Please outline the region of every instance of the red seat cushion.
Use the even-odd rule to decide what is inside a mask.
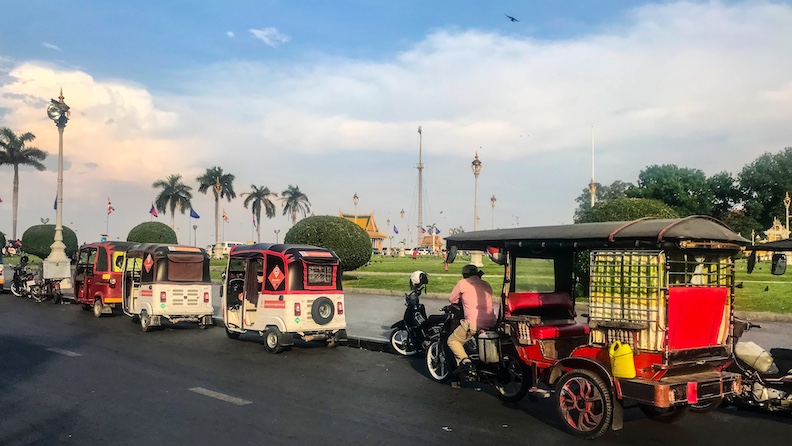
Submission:
[[[509,313],[520,310],[555,308],[572,308],[572,301],[570,295],[564,292],[545,293],[531,292],[513,292],[508,295],[507,306]]]
[[[571,324],[569,325],[549,325],[535,326],[530,328],[530,334],[533,339],[551,339],[565,337],[581,336],[588,335],[590,331],[590,328],[588,324]]]

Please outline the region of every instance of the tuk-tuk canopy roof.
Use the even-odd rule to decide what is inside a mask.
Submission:
[[[750,241],[741,236],[716,219],[705,216],[692,216],[679,219],[656,219],[648,218],[631,221],[588,223],[550,226],[515,228],[467,232],[446,237],[447,247],[468,250],[484,250],[488,247],[507,248],[513,247],[566,249],[575,250],[611,248],[652,247],[661,247],[685,241],[734,245],[734,248],[750,245]]]
[[[321,257],[330,258],[338,260],[338,258],[334,252],[325,248],[308,245],[284,244],[259,243],[248,245],[238,245],[232,248],[230,252],[230,257],[241,258],[253,258],[263,256],[266,251],[280,253],[284,255],[290,255],[296,258],[311,257],[312,252],[314,256]]]
[[[754,245],[746,247],[746,250],[753,251],[792,251],[792,239],[784,239],[777,241]]]
[[[96,247],[103,246],[107,249],[113,251],[126,251],[133,246],[139,244],[135,242],[117,241],[106,241],[102,242],[85,243],[79,248],[90,247]]]
[[[192,246],[177,245],[171,244],[141,243],[140,244],[136,244],[127,250],[127,257],[143,257],[147,254],[151,254],[155,258],[167,257],[168,254],[199,254],[208,259],[208,255],[204,249]]]

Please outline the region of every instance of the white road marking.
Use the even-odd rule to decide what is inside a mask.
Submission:
[[[72,351],[60,349],[58,348],[49,348],[46,350],[66,356],[71,357],[78,357],[83,356],[80,354]]]
[[[228,395],[210,390],[200,387],[187,389],[193,392],[237,405],[245,405],[252,404],[252,401],[250,401]]]

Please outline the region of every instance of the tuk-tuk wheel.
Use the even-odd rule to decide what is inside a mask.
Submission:
[[[102,316],[103,309],[103,305],[101,299],[96,299],[93,304],[93,313],[94,317],[99,318]]]
[[[234,340],[238,339],[242,333],[230,331],[227,326],[225,329],[225,330],[227,337]]]
[[[606,383],[594,372],[584,369],[576,369],[565,374],[558,380],[554,396],[557,410],[565,429],[574,436],[585,439],[594,439],[606,433],[612,424],[613,418],[613,396]]]
[[[130,319],[133,324],[138,324],[140,321],[140,317],[137,315],[133,315]]]
[[[82,310],[87,311],[91,311],[92,307],[91,305],[86,304],[82,304]]]
[[[152,328],[150,324],[151,320],[150,321],[150,316],[148,315],[146,310],[142,310],[140,314],[140,322],[141,330],[144,332],[148,332],[152,330]]]
[[[639,407],[644,414],[649,418],[654,421],[665,423],[672,423],[682,418],[687,413],[689,406],[685,405],[668,408],[660,408],[650,405],[642,404],[638,404]]]
[[[281,352],[285,349],[279,343],[279,339],[280,331],[275,327],[269,327],[266,331],[264,335],[264,346],[266,351],[270,353],[276,354]]]

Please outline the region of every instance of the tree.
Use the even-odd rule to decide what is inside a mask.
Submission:
[[[744,238],[751,239],[752,235],[752,231],[755,235],[759,235],[763,233],[763,226],[753,218],[747,215],[744,212],[734,211],[728,213],[721,218],[721,221],[732,229],[733,231],[738,233],[744,237]]]
[[[243,204],[246,209],[250,206],[252,206],[252,212],[255,217],[256,224],[257,242],[260,243],[261,215],[262,206],[264,207],[266,217],[272,219],[276,214],[275,204],[268,197],[277,197],[277,194],[272,192],[265,186],[258,187],[252,183],[251,188],[251,192],[241,194],[241,196],[246,197]]]
[[[609,200],[626,197],[627,192],[635,187],[632,183],[628,183],[617,180],[608,186],[599,183],[595,183],[596,187],[595,198],[595,206],[599,203],[603,203]],[[574,200],[579,204],[574,215],[574,221],[577,221],[584,212],[591,208],[590,192],[588,188],[584,188],[582,194]]]
[[[152,184],[152,188],[161,188],[162,190],[156,198],[155,203],[156,209],[161,212],[165,213],[167,208],[169,208],[171,220],[170,226],[172,230],[175,226],[175,213],[177,209],[184,215],[185,210],[192,207],[191,202],[192,196],[191,192],[192,188],[186,185],[181,181],[182,177],[180,174],[172,174],[164,180],[158,180]]]
[[[144,222],[131,229],[127,237],[127,241],[141,243],[160,243],[177,244],[177,236],[174,230],[170,227],[160,222]]]
[[[630,221],[646,217],[669,218],[678,218],[679,216],[673,209],[659,200],[635,198],[617,198],[597,205],[582,214],[576,222],[579,223],[598,222],[615,221]]]
[[[676,211],[680,216],[697,215],[711,215],[714,196],[710,190],[704,172],[698,169],[680,168],[675,165],[653,165],[648,167],[639,174],[638,187],[631,190],[627,193],[627,197],[653,199],[663,202]]]
[[[713,196],[712,215],[718,219],[722,219],[729,215],[742,201],[742,194],[736,181],[730,173],[724,171],[712,176],[707,179],[708,186]]]
[[[205,174],[196,178],[199,185],[199,192],[205,193],[211,188],[214,195],[215,207],[215,225],[216,243],[214,251],[215,258],[222,258],[220,222],[220,213],[219,202],[221,198],[226,198],[228,202],[237,197],[233,187],[233,183],[235,176],[231,174],[224,174],[222,168],[216,166],[206,170]]]
[[[750,164],[744,167],[738,176],[741,191],[744,195],[744,208],[746,216],[751,217],[760,223],[762,227],[769,228],[772,224],[773,218],[779,216],[783,217],[785,210],[783,202],[787,190],[792,192],[792,147],[788,147],[776,154],[764,153]]]
[[[305,218],[310,212],[310,203],[306,195],[300,191],[298,186],[289,185],[288,188],[281,193],[281,201],[283,201],[283,215],[291,214],[292,222],[293,226],[296,222],[298,212]]]
[[[340,258],[342,271],[352,271],[364,265],[370,260],[372,253],[371,242],[366,231],[353,222],[339,217],[327,216],[313,216],[304,219],[293,225],[284,238],[284,243],[293,244],[303,244],[321,247],[332,250]]]
[[[35,255],[43,259],[49,256],[51,250],[51,246],[54,241],[55,229],[55,225],[38,225],[32,226],[25,231],[22,237],[22,250],[27,253]],[[63,225],[62,228],[63,242],[65,246],[65,252],[67,257],[72,258],[78,249],[78,242],[77,237],[73,230]]]
[[[40,171],[45,170],[45,166],[41,163],[47,158],[47,153],[35,147],[27,147],[27,143],[31,142],[36,138],[32,133],[27,132],[19,136],[8,128],[4,127],[0,129],[0,165],[12,165],[14,170],[13,183],[12,210],[12,239],[17,240],[17,234],[18,195],[19,187],[19,165],[26,165],[31,166]]]

